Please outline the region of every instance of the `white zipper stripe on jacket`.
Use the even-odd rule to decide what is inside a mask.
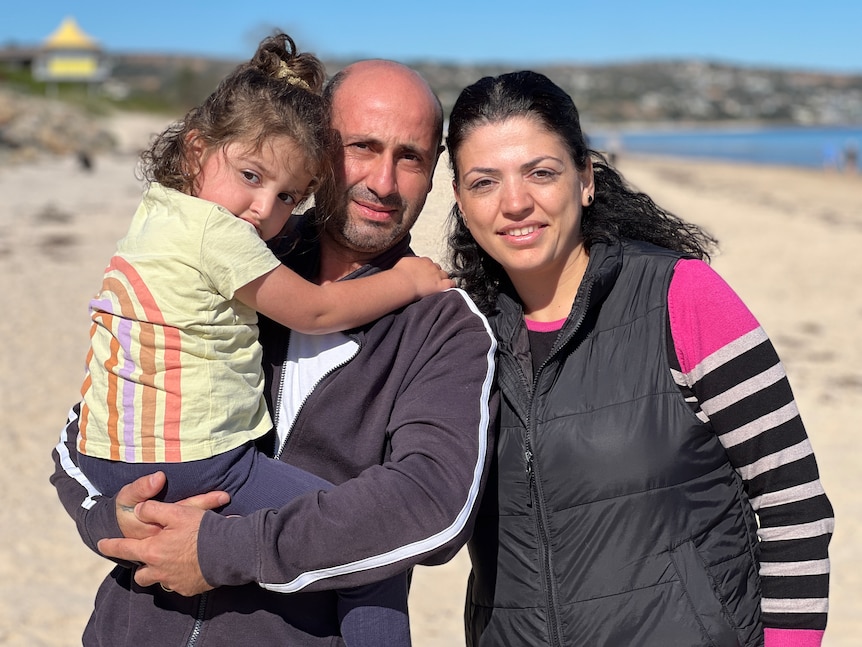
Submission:
[[[287,352],[283,366],[276,415],[277,450],[273,458],[279,458],[296,420],[306,401],[322,379],[342,365],[346,364],[358,354],[360,347],[358,342],[340,331],[322,335],[309,335],[290,331],[290,335]]]
[[[458,289],[452,289],[463,297],[470,308],[483,323],[490,340],[490,344],[486,358],[487,366],[482,388],[480,424],[477,429],[479,445],[477,460],[473,470],[473,477],[465,503],[451,525],[427,538],[402,546],[390,551],[352,562],[302,573],[290,582],[280,584],[270,583],[259,583],[264,589],[282,593],[291,593],[299,591],[313,582],[328,578],[371,569],[387,565],[432,551],[457,536],[464,528],[477,501],[487,450],[488,427],[491,423],[488,405],[495,374],[495,364],[496,342],[487,321],[464,292]]]

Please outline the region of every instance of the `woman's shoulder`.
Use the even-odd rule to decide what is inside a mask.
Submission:
[[[761,336],[759,323],[734,290],[705,262],[693,259],[679,259],[676,264],[668,292],[668,314],[672,336],[685,373],[704,358],[736,341],[753,334]]]
[[[684,253],[663,247],[644,241],[623,239],[620,244],[626,256],[636,257],[640,257],[648,260],[653,258],[657,261],[667,259],[671,262],[678,259],[687,257]]]

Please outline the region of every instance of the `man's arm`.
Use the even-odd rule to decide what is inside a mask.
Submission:
[[[115,501],[110,497],[103,496],[86,478],[77,466],[77,450],[78,422],[80,407],[80,402],[70,410],[67,421],[61,432],[59,441],[52,452],[55,468],[49,480],[56,489],[61,502],[69,515],[75,522],[82,540],[92,550],[98,553],[97,542],[102,538],[123,536],[115,511]]]
[[[70,410],[66,424],[61,432],[59,441],[52,451],[55,469],[50,478],[67,513],[72,517],[85,544],[99,555],[98,541],[105,538],[126,537],[140,539],[159,533],[160,526],[141,522],[134,513],[136,505],[157,496],[165,484],[164,474],[159,472],[137,479],[120,490],[114,498],[101,494],[89,481],[78,467],[77,440],[80,402]],[[183,504],[204,510],[218,507],[228,502],[227,493],[213,492],[186,500]]]
[[[102,542],[102,551],[148,564],[135,575],[142,586],[158,581],[184,594],[194,594],[210,587],[256,582],[275,592],[342,588],[377,581],[421,563],[440,563],[452,557],[469,537],[492,450],[491,435],[496,413],[496,392],[494,386],[494,356],[496,345],[485,320],[459,290],[429,298],[438,302],[436,311],[419,310],[422,317],[408,323],[408,328],[422,338],[421,346],[405,378],[390,417],[391,457],[385,464],[373,466],[329,491],[302,496],[278,510],[263,510],[243,518],[225,518],[212,514],[199,515],[150,501],[137,508],[142,517],[165,526],[167,531],[141,542],[119,541]]]

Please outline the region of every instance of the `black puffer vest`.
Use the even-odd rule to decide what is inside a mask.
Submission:
[[[474,568],[469,583],[466,616],[468,646],[566,645],[659,647],[762,645],[756,522],[738,477],[711,427],[697,419],[673,380],[668,362],[667,293],[678,254],[643,243],[592,246],[588,268],[571,312],[550,356],[533,380],[522,309],[506,295],[500,296],[500,313],[492,321],[499,340],[498,378],[503,398],[496,458],[469,550]]]

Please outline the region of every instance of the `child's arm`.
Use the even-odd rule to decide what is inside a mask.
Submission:
[[[286,267],[281,266],[236,290],[235,295],[241,302],[283,325],[299,332],[311,334],[320,334],[352,328],[372,321],[419,298],[453,287],[453,282],[441,268],[428,257],[404,257],[391,269],[368,277],[319,285],[307,281]]]

